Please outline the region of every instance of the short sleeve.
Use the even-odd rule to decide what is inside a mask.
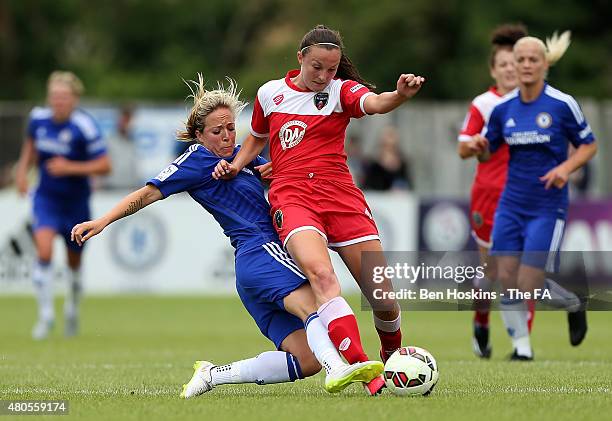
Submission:
[[[212,171],[211,165],[204,165],[198,157],[196,152],[198,145],[193,145],[173,162],[164,169],[155,177],[146,183],[156,186],[165,198],[173,194],[191,190],[203,184],[209,178]]]
[[[267,117],[266,117],[260,101],[261,89],[258,93],[254,103],[252,116],[251,123],[251,134],[256,137],[261,138],[265,138],[269,136],[269,122]]]
[[[35,139],[36,126],[36,120],[30,118],[28,122],[27,128],[27,132],[26,133],[29,138],[34,139]]]
[[[262,156],[258,155],[252,162],[253,167],[254,166],[258,166],[266,164],[268,161],[264,158]]]
[[[85,147],[88,159],[95,159],[106,154],[107,152],[107,147],[106,142],[98,125],[94,118],[85,112],[80,110],[76,110],[72,120],[78,129],[85,143]]]
[[[484,134],[489,143],[490,152],[492,153],[496,151],[503,144],[504,140],[503,136],[502,117],[502,112],[501,107],[497,106],[493,109],[489,120],[486,131]]]
[[[484,127],[485,122],[481,112],[476,106],[472,103],[468,111],[463,123],[460,133],[458,137],[458,141],[470,141],[473,136],[481,133]]]
[[[564,116],[563,121],[568,138],[575,148],[583,144],[589,144],[594,142],[595,140],[593,133],[590,126],[586,120],[580,107],[573,97],[569,96],[568,100],[564,102]]]
[[[343,110],[349,114],[352,118],[362,118],[366,113],[364,107],[364,102],[367,97],[374,94],[364,85],[351,80],[344,81],[340,90],[340,98]]]

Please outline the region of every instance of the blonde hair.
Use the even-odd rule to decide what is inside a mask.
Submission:
[[[198,81],[191,80],[187,81],[183,80],[192,93],[186,98],[193,98],[194,104],[185,123],[185,130],[177,132],[177,140],[182,141],[186,141],[197,140],[196,130],[202,132],[204,128],[204,122],[207,116],[220,107],[229,108],[235,119],[248,104],[238,99],[242,91],[238,91],[237,84],[233,79],[226,77],[229,86],[225,87],[221,82],[217,82],[217,89],[209,91],[206,90],[204,80],[202,74],[198,73]]]
[[[565,53],[571,42],[571,31],[564,31],[560,36],[556,31],[550,38],[546,38],[546,44],[538,38],[529,36],[528,37],[524,37],[517,41],[514,48],[529,42],[533,42],[539,46],[545,59],[550,66],[554,65]]]
[[[84,92],[84,86],[81,80],[73,73],[69,71],[60,71],[58,70],[51,73],[48,79],[47,86],[48,90],[53,83],[60,83],[68,85],[71,89],[74,95],[81,96]]]

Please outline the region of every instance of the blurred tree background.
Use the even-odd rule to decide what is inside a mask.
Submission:
[[[199,71],[211,82],[227,75],[236,78],[247,97],[252,97],[259,86],[267,80],[282,77],[288,69],[296,67],[296,50],[303,34],[319,22],[341,31],[349,55],[359,68],[362,75],[383,90],[393,89],[400,72],[413,72],[427,76],[429,84],[418,96],[433,99],[468,99],[490,85],[487,64],[490,31],[501,22],[521,22],[527,25],[532,35],[544,38],[556,30],[573,30],[573,41],[566,55],[550,73],[549,80],[557,87],[579,97],[612,98],[612,92],[612,6],[610,0],[501,0],[494,2],[482,0],[343,0],[332,2],[324,0],[119,0],[104,2],[72,0],[0,0],[0,100],[42,100],[47,75],[54,69],[72,69],[85,81],[87,97],[105,100],[179,100],[186,94],[180,78],[191,79]]]

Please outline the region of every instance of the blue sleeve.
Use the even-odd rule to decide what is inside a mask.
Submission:
[[[496,106],[493,110],[490,116],[486,131],[484,135],[489,142],[490,153],[494,153],[504,142],[502,121],[501,114],[501,110],[499,106]]]
[[[101,130],[96,120],[89,114],[79,109],[74,117],[74,121],[80,132],[85,143],[85,147],[87,156],[87,159],[92,160],[104,155],[107,153],[107,147],[105,139],[103,138]]]
[[[172,163],[164,169],[155,177],[146,183],[156,186],[165,198],[173,194],[191,190],[204,184],[207,180],[212,179],[211,173],[214,166],[208,165],[203,165],[203,163],[191,148],[180,156]]]
[[[569,140],[576,148],[583,144],[588,144],[593,143],[595,139],[591,129],[585,118],[583,113],[580,107],[573,97],[570,97],[569,101],[563,103],[564,114],[562,119],[567,136]]]
[[[258,166],[266,164],[268,161],[264,158],[262,156],[258,155],[252,162],[253,167],[254,166]]]
[[[36,126],[36,122],[34,119],[30,118],[28,123],[27,130],[27,136],[32,139],[34,140],[35,138]]]

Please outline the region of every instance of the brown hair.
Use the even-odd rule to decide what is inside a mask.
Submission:
[[[306,55],[310,46],[317,45],[323,48],[330,50],[335,48],[339,48],[341,52],[341,57],[336,76],[341,79],[346,80],[352,80],[361,84],[372,90],[375,89],[375,85],[362,78],[357,69],[344,51],[344,47],[340,33],[323,25],[317,25],[303,36],[299,49],[303,55]]]
[[[496,27],[491,35],[491,43],[492,45],[489,60],[489,67],[494,68],[496,55],[498,51],[503,50],[512,51],[514,44],[520,39],[527,36],[527,28],[522,24],[506,24]]]

